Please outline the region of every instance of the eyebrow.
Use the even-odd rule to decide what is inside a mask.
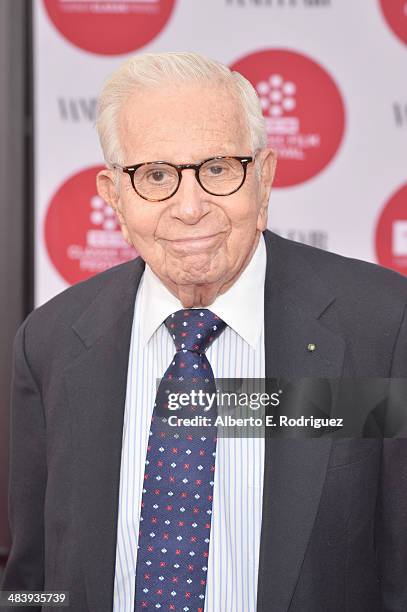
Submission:
[[[157,157],[154,159],[150,159],[145,162],[140,163],[151,163],[160,161],[164,161],[175,165],[179,165],[191,163],[197,164],[209,159],[220,157],[235,157],[241,155],[241,151],[232,152],[230,151],[218,151],[215,153],[208,153],[201,156],[193,156],[189,159],[178,160],[174,161],[173,159],[167,158],[163,156],[161,157]]]

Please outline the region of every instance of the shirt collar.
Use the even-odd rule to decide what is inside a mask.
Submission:
[[[209,308],[248,343],[254,348],[261,333],[264,319],[264,287],[267,255],[262,233],[257,247],[250,261],[237,280],[227,291],[216,298]],[[140,318],[142,323],[140,327],[141,341],[143,348],[147,343],[153,334],[168,316],[172,313],[183,308],[181,302],[171,293],[154,273],[150,267],[146,264],[139,290]]]

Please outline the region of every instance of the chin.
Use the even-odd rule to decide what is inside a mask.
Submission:
[[[199,255],[193,254],[187,255],[181,258],[168,258],[167,265],[168,276],[175,282],[179,284],[203,283],[215,282],[225,274],[226,262],[220,261],[219,253],[211,253],[208,255]]]
[[[218,274],[205,273],[193,271],[190,270],[170,277],[173,282],[178,285],[207,285],[218,282],[221,279],[222,275]]]
[[[224,277],[224,271],[218,268],[214,269],[210,265],[202,266],[197,266],[192,264],[184,268],[173,271],[168,275],[172,282],[178,285],[206,285],[218,282]]]

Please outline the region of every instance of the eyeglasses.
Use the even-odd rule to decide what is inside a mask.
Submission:
[[[192,163],[175,165],[164,161],[158,161],[142,163],[130,166],[122,166],[114,164],[114,168],[120,169],[125,173],[129,174],[133,188],[139,196],[146,200],[153,201],[161,201],[171,198],[177,191],[182,179],[182,171],[186,169],[193,169],[195,173],[195,178],[204,191],[212,195],[221,196],[231,195],[240,189],[246,178],[248,164],[255,160],[252,156],[219,156],[207,159],[197,164]]]

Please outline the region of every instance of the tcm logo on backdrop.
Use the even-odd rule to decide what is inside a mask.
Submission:
[[[114,55],[127,53],[144,46],[157,36],[167,23],[174,8],[175,0],[43,0],[46,10],[51,20],[60,33],[68,40],[76,46],[89,52],[105,55]]]
[[[405,44],[407,44],[407,0],[379,0],[384,17],[394,34]]]
[[[407,275],[407,184],[404,184],[390,199],[384,207],[377,222],[375,241],[377,258],[380,264],[406,275]]]
[[[87,169],[76,174],[63,183],[50,201],[45,222],[45,243],[51,261],[62,277],[70,284],[85,280],[95,274],[116,265],[132,259],[137,255],[136,251],[125,242],[113,210],[96,194],[95,181],[97,172],[103,168],[100,166]]]
[[[235,62],[231,67],[244,75],[255,87],[259,96],[266,122],[269,146],[277,150],[279,159],[275,183],[276,187],[285,187],[299,184],[312,178],[325,168],[335,155],[343,137],[345,125],[345,111],[340,91],[330,75],[313,60],[299,53],[283,50],[266,50],[249,55]]]

